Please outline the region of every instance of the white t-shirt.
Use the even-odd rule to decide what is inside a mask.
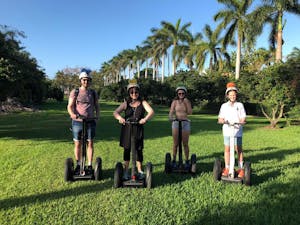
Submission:
[[[229,122],[230,123],[239,123],[241,118],[246,118],[246,113],[243,104],[239,102],[235,102],[232,106],[229,101],[227,102],[222,104],[221,108],[220,109],[218,117],[220,118],[224,118],[224,120]],[[235,137],[241,137],[243,132],[243,127],[240,125],[235,125],[234,128],[234,133]],[[223,124],[223,128],[222,128],[224,137],[225,136],[230,136],[231,134],[231,129],[229,125],[227,124]]]

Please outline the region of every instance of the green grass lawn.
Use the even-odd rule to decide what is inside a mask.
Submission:
[[[113,224],[196,224],[245,224],[254,225],[300,224],[300,166],[300,126],[287,127],[280,129],[266,129],[268,122],[263,118],[249,117],[248,122],[244,129],[244,160],[251,161],[253,171],[251,187],[214,181],[212,170],[215,157],[223,157],[223,149],[221,127],[216,123],[217,115],[192,115],[192,133],[190,139],[190,152],[197,154],[197,174],[194,178],[189,175],[172,174],[168,175],[164,174],[164,155],[172,149],[171,126],[167,119],[168,109],[163,107],[155,107],[156,116],[145,127],[145,143],[144,154],[145,162],[151,161],[154,166],[153,175],[154,189],[113,189],[113,176],[115,164],[123,159],[123,152],[118,143],[120,126],[112,116],[112,112],[118,104],[101,102],[101,117],[97,129],[97,139],[95,145],[95,156],[101,156],[103,163],[103,181],[78,181],[70,183],[64,182],[64,162],[67,157],[73,157],[73,146],[71,132],[69,131],[70,123],[66,110],[66,102],[62,103],[49,102],[42,107],[41,112],[0,115],[0,224]]]

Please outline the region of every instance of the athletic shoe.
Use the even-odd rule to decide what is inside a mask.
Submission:
[[[124,171],[123,178],[125,180],[129,180],[130,178],[130,174],[129,176],[128,170],[126,171]]]
[[[88,166],[87,170],[88,174],[92,174],[93,170],[92,166],[90,166],[92,165]]]
[[[222,174],[222,176],[228,176],[229,172],[229,169],[228,168],[224,168]]]
[[[189,160],[186,160],[185,167],[186,170],[189,170],[190,168]]]
[[[138,179],[140,179],[140,180],[145,178],[144,172],[143,171],[139,171],[141,172],[138,172],[138,177],[137,175]]]
[[[243,178],[244,176],[244,169],[239,169],[238,172],[238,176],[239,178]]]
[[[74,171],[74,174],[79,175],[80,171],[80,165],[77,165]]]
[[[173,160],[172,164],[172,168],[175,169],[177,168],[177,165],[175,160]]]

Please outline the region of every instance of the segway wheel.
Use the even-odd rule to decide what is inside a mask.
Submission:
[[[73,179],[73,175],[74,171],[73,166],[73,159],[71,158],[67,158],[65,162],[65,170],[64,179],[66,182],[74,180]]]
[[[196,158],[196,154],[192,154],[191,157],[191,166],[190,171],[192,174],[196,174],[196,163],[197,159]]]
[[[220,159],[216,159],[214,163],[213,173],[214,177],[214,178],[216,181],[220,181],[221,179],[222,169],[221,165],[221,161]]]
[[[152,169],[153,167],[151,162],[148,162],[146,166],[146,178],[145,187],[148,187],[146,188],[151,189],[152,185]]]
[[[171,154],[170,153],[166,153],[165,158],[165,173],[170,173],[171,171]]]
[[[245,175],[244,173],[243,183],[248,186],[252,185],[251,184],[251,163],[249,162],[245,162],[244,169]]]
[[[98,158],[97,156],[96,161],[94,173],[95,180],[99,181],[100,180],[102,179],[102,160],[99,156]]]
[[[118,162],[115,167],[114,178],[114,188],[120,188],[122,185],[123,168],[123,167],[121,162]]]

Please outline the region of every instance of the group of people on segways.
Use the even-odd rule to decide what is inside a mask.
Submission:
[[[83,69],[79,76],[80,84],[80,88],[72,90],[70,94],[67,109],[72,121],[72,127],[76,165],[73,171],[73,161],[69,158],[66,163],[66,180],[71,180],[70,176],[81,176],[90,175],[94,179],[96,171],[99,178],[101,167],[101,158],[97,158],[95,167],[99,167],[97,171],[93,169],[92,162],[94,150],[93,142],[95,135],[96,125],[100,112],[97,93],[90,88],[92,78],[89,70]],[[117,107],[113,114],[114,118],[121,124],[120,146],[124,149],[123,156],[124,164],[118,163],[115,170],[121,172],[117,174],[117,186],[120,186],[122,181],[135,180],[141,180],[145,181],[145,177],[149,177],[152,174],[145,174],[143,171],[144,125],[153,117],[154,111],[148,102],[140,97],[140,87],[135,81],[128,84],[127,88],[128,96],[126,100]],[[165,172],[196,172],[196,155],[192,154],[191,160],[189,160],[189,139],[191,128],[191,123],[187,116],[193,113],[191,103],[187,97],[187,90],[185,86],[179,85],[176,89],[176,95],[171,104],[169,112],[169,119],[172,123],[172,134],[173,138],[172,153],[172,158],[170,153],[166,154]],[[243,163],[242,140],[242,126],[246,121],[246,115],[244,107],[242,103],[236,101],[238,91],[234,83],[228,83],[225,94],[229,101],[221,106],[218,118],[218,122],[223,125],[225,167],[222,171],[222,176],[229,176],[230,163],[229,142],[230,141],[229,126],[231,123],[235,123],[235,146],[238,153],[239,168],[237,174],[240,178],[244,176]],[[88,165],[85,167],[85,145],[87,145],[87,151]],[[131,174],[129,173],[130,152],[132,156],[132,163]],[[147,163],[147,173],[152,170],[152,164]],[[183,165],[182,149],[181,148],[183,144],[185,162]],[[179,162],[176,161],[177,153],[179,153]]]

